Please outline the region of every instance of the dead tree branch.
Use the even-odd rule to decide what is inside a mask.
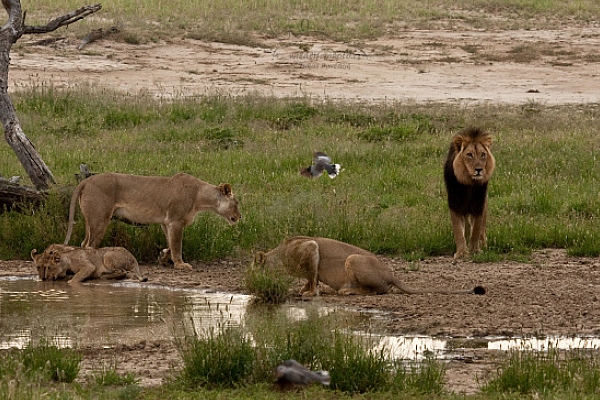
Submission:
[[[85,6],[55,19],[44,26],[25,26],[25,15],[22,11],[20,0],[1,0],[2,4],[8,15],[8,20],[0,29],[0,121],[4,128],[6,140],[13,150],[26,171],[36,190],[41,191],[47,190],[51,184],[56,182],[51,172],[35,149],[34,145],[27,137],[24,132],[8,93],[8,74],[10,62],[10,52],[12,45],[24,34],[30,34],[47,33],[80,20],[101,9],[101,4]]]
[[[102,8],[101,3],[89,6],[85,6],[55,19],[42,26],[31,26],[23,25],[23,34],[34,34],[47,33],[55,30],[63,26],[67,26],[84,18],[98,11]],[[25,14],[22,21],[25,22]]]

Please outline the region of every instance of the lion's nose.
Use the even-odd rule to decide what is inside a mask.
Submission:
[[[476,168],[475,170],[477,175],[481,175],[481,174],[483,170],[483,168]]]

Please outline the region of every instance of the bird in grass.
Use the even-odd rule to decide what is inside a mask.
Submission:
[[[311,371],[301,364],[294,360],[290,359],[277,366],[274,373],[276,379],[275,384],[279,389],[283,391],[295,389],[300,389],[304,388],[313,382],[317,382],[326,385],[330,385],[330,377],[328,371]]]
[[[300,173],[303,176],[310,178],[317,178],[321,176],[325,171],[331,179],[335,178],[339,173],[341,169],[341,164],[332,164],[331,158],[322,152],[315,152],[313,156],[313,164],[301,170]]]

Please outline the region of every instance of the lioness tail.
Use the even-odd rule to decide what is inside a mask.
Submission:
[[[85,181],[81,181],[75,189],[72,195],[70,203],[69,212],[69,217],[67,234],[63,244],[68,245],[70,238],[72,234],[74,224],[75,208],[83,187]]]

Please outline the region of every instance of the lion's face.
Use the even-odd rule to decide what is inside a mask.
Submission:
[[[60,256],[55,250],[47,251],[43,252],[45,253],[37,254],[35,248],[31,253],[32,258],[34,261],[39,278],[43,281],[50,280],[55,280],[58,275],[56,263],[60,260]]]
[[[216,212],[228,221],[230,225],[234,225],[240,220],[242,216],[239,210],[238,205],[238,200],[233,196],[232,187],[228,184],[220,184],[219,187],[220,195],[219,193],[220,199]]]
[[[473,139],[458,135],[453,139],[453,144],[457,152],[453,162],[453,167],[456,178],[461,183],[467,185],[478,185],[487,183],[490,179],[495,167],[495,160],[490,150],[491,142],[491,138],[488,134]]]
[[[278,257],[276,252],[269,252],[268,254],[262,251],[259,251],[254,254],[254,258],[251,267],[254,268],[258,268],[272,271],[277,270],[282,270],[282,260]]]
[[[49,260],[46,270],[46,279],[53,281],[61,277],[64,277],[64,269],[62,264],[61,255],[56,251]]]
[[[36,249],[33,249],[30,254],[36,268],[37,273],[40,280],[44,281],[46,280],[47,264],[47,257],[46,253],[39,254]]]

